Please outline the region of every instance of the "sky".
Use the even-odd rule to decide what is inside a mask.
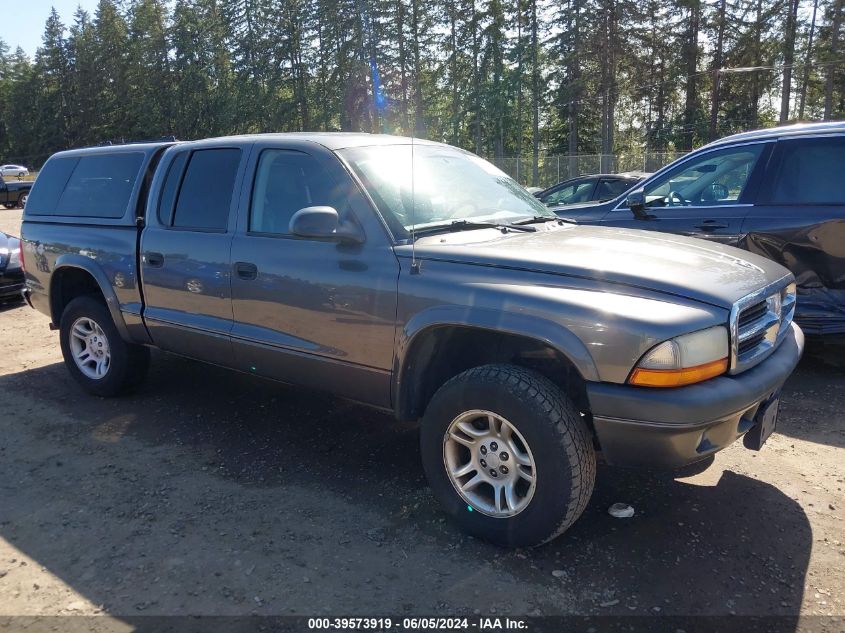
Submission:
[[[0,37],[9,47],[11,53],[20,45],[30,57],[34,56],[36,49],[40,46],[46,20],[50,13],[51,7],[55,7],[66,27],[72,23],[74,13],[79,5],[93,15],[98,0],[29,0],[25,3],[18,0],[0,0]]]

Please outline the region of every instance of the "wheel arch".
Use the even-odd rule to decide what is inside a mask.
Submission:
[[[59,257],[50,278],[49,299],[51,320],[58,327],[63,312],[70,301],[79,296],[97,294],[102,298],[121,337],[127,341],[131,340],[121,312],[119,302],[104,272],[89,258],[79,255],[67,254]]]
[[[539,318],[492,311],[442,308],[411,320],[401,333],[395,361],[392,394],[396,417],[401,420],[419,419],[436,389],[452,377],[471,367],[493,363],[510,363],[536,370],[564,388],[580,408],[587,410],[586,382],[600,380],[592,358],[584,345],[572,332],[561,326]]]

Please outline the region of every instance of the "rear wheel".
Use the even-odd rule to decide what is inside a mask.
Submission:
[[[105,304],[96,297],[89,295],[76,298],[69,303],[62,315],[60,326],[60,343],[65,363],[69,371],[85,390],[95,395],[107,397],[122,394],[139,384],[145,376],[149,365],[149,350],[145,347],[128,343],[121,338]]]
[[[562,390],[540,374],[512,365],[488,365],[466,371],[452,379],[439,389],[428,406],[421,424],[421,453],[425,471],[435,496],[449,514],[469,533],[499,545],[516,547],[539,545],[556,537],[573,524],[586,507],[594,486],[596,461],[589,431],[578,410]]]

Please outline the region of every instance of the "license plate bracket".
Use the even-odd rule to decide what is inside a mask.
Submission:
[[[745,447],[755,451],[759,451],[776,428],[779,409],[779,397],[780,393],[776,392],[769,397],[764,403],[760,405],[754,419],[755,424],[746,434],[743,439]]]

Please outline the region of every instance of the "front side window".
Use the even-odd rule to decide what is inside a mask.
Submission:
[[[541,201],[550,206],[572,204],[589,201],[592,190],[594,185],[594,181],[581,181],[567,185],[548,195],[543,197]]]
[[[771,190],[771,204],[780,205],[845,205],[845,189],[842,185],[842,175],[845,171],[845,137],[830,137],[783,141],[778,144],[782,152],[782,160]]]
[[[709,206],[737,204],[742,196],[763,148],[763,144],[756,144],[707,153],[697,158],[693,158],[677,168],[647,184],[644,189],[647,206],[651,208],[686,206]]]
[[[314,157],[301,152],[285,150],[265,150],[260,156],[253,189],[248,231],[283,235],[288,234],[291,217],[300,209],[313,206],[330,206],[342,214],[345,210],[345,195],[339,186]]]
[[[182,228],[213,230],[225,230],[227,226],[237,172],[241,157],[241,150],[232,148],[196,150],[191,155],[182,182],[175,208],[172,226]]]
[[[350,148],[338,151],[361,180],[388,224],[398,237],[408,237],[412,227],[419,229],[449,225],[454,222],[509,222],[541,216],[557,219],[556,215],[531,194],[496,167],[471,153],[448,146],[423,144],[414,146],[403,144]]]

